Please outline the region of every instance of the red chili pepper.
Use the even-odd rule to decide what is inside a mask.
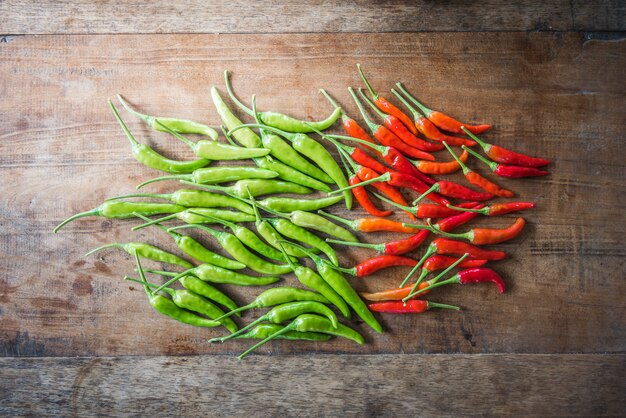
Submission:
[[[503,280],[496,272],[489,268],[479,267],[478,268],[474,268],[463,270],[454,275],[448,279],[435,283],[414,293],[413,295],[408,295],[412,297],[430,290],[437,287],[452,283],[469,284],[474,284],[488,282],[494,283],[498,288],[499,293],[505,293],[505,284]]]
[[[369,309],[375,312],[400,314],[421,313],[432,308],[440,308],[456,310],[460,310],[460,308],[455,306],[431,302],[419,299],[407,301],[406,303],[402,302],[385,302],[375,303],[368,305]]]
[[[344,224],[355,231],[362,232],[378,232],[382,231],[414,234],[426,228],[422,226],[416,228],[405,223],[379,218],[361,218],[350,220],[319,210],[318,213]]]
[[[458,227],[462,225],[467,223],[479,215],[479,213],[473,212],[462,212],[455,215],[451,215],[441,220],[434,225],[438,230],[444,232],[448,232],[452,231]],[[480,209],[484,207],[484,204],[475,204],[475,202],[469,202],[474,204],[473,209]]]
[[[488,206],[481,208],[465,208],[451,205],[447,205],[448,208],[453,209],[458,211],[469,212],[473,212],[487,216],[496,216],[529,209],[534,208],[535,204],[531,202],[509,202],[505,203],[498,203]]]
[[[453,157],[461,167],[464,175],[469,182],[476,186],[481,188],[487,192],[497,196],[504,197],[512,197],[515,195],[511,190],[504,189],[475,172],[470,169],[461,161],[456,156],[444,141],[444,144]],[[465,150],[464,153],[468,153]]]
[[[412,258],[392,255],[380,255],[364,261],[351,268],[339,268],[333,265],[331,267],[350,275],[358,277],[365,277],[385,268],[399,266],[413,266],[418,262]]]
[[[473,155],[488,166],[494,173],[502,177],[511,178],[535,177],[544,176],[550,174],[548,171],[541,170],[535,167],[528,167],[512,165],[505,165],[490,161],[477,153],[463,146],[463,148],[469,151]]]
[[[408,203],[402,194],[393,186],[387,183],[383,182],[375,182],[371,185],[389,197],[393,201],[401,205],[408,206]],[[371,180],[375,178],[379,177],[378,173],[366,167],[360,166],[358,169],[357,174],[362,181],[362,183],[366,183]],[[415,219],[414,215],[411,212],[407,211],[407,213],[411,219]]]
[[[417,135],[417,131],[411,122],[410,118],[406,115],[399,109],[384,98],[379,96],[373,89],[368,81],[364,75],[359,63],[357,65],[358,70],[365,84],[375,101],[376,106],[382,111],[386,113],[394,116],[400,120],[413,134]]]
[[[455,146],[459,146],[463,145],[472,146],[476,145],[476,142],[472,140],[464,138],[447,135],[439,130],[431,121],[426,118],[405,100],[399,93],[392,89],[392,91],[413,114],[414,122],[417,129],[426,137],[431,140],[448,143]],[[397,87],[409,97],[408,93],[400,83],[396,83]]]
[[[376,142],[367,133],[355,120],[351,118],[342,110],[341,116],[342,118],[342,125],[345,131],[349,136],[363,140],[372,143]],[[320,89],[320,91],[332,105],[336,108],[341,107],[324,89]]]
[[[440,162],[420,161],[416,162],[416,166],[419,171],[423,173],[430,174],[449,174],[458,171],[461,167],[457,160],[446,162]],[[460,157],[456,157],[462,162],[467,161],[469,154],[464,150]]]
[[[408,145],[424,151],[437,151],[443,149],[443,145],[440,143],[434,143],[426,141],[418,137],[408,130],[407,128],[399,119],[392,115],[388,115],[380,111],[367,97],[361,89],[358,90],[363,99],[383,121],[384,125],[399,138]]]
[[[438,255],[427,258],[422,269],[422,271],[418,280],[419,284],[415,289],[420,290],[426,288],[435,282],[433,279],[425,282],[421,282],[424,277],[430,273],[447,268],[457,261],[456,258]],[[414,286],[410,285],[402,287],[391,289],[384,291],[373,293],[362,292],[361,295],[364,299],[371,301],[379,301],[402,300],[410,294]],[[478,267],[482,266],[488,262],[487,260],[475,260],[465,259],[457,266],[463,268]],[[419,294],[420,297],[428,293],[428,290]],[[413,266],[417,263],[412,258],[413,262]]]
[[[449,201],[436,193],[432,193],[426,184],[417,178],[403,173],[392,171],[387,171],[386,173],[373,177],[371,175],[372,170],[362,167],[357,173],[363,181],[363,185],[370,184],[374,186],[387,183],[392,186],[408,188],[421,193],[425,193],[425,196],[432,201],[444,206],[449,204]],[[334,194],[341,193],[353,187],[353,185],[339,189],[334,190],[328,194]],[[361,175],[361,170],[369,170],[367,182]]]
[[[487,250],[477,247],[477,246],[459,241],[446,238],[437,238],[432,241],[429,247],[429,251],[432,247],[433,254],[435,253],[445,255],[458,255],[469,254],[469,257],[474,259],[499,260],[506,258],[507,254],[501,251]]]
[[[389,210],[381,210],[375,207],[373,203],[370,199],[364,186],[356,187],[351,190],[355,198],[359,203],[370,215],[380,217],[385,217],[391,215],[393,212]],[[349,178],[349,185],[358,185],[361,181],[356,174]]]
[[[446,115],[438,111],[434,111],[428,108],[418,101],[415,97],[411,95],[402,87],[401,83],[395,83],[415,105],[423,112],[425,116],[439,128],[453,133],[464,134],[462,127],[466,127],[471,132],[475,134],[479,134],[491,128],[491,125],[486,124],[480,125],[471,125],[462,123],[449,116]]]
[[[441,180],[434,184],[428,189],[421,194],[418,198],[413,201],[413,204],[415,204],[425,197],[427,197],[432,200],[429,195],[434,192],[438,192],[444,196],[466,200],[477,201],[484,201],[493,198],[493,195],[488,193],[478,192],[450,181],[445,181]]]
[[[541,167],[550,164],[550,161],[545,159],[527,156],[527,155],[511,151],[496,145],[490,144],[483,141],[474,135],[468,130],[464,131],[477,142],[483,149],[486,154],[494,161],[505,164],[529,167]]]
[[[406,156],[427,160],[434,161],[435,157],[428,153],[413,147],[405,143],[392,132],[384,126],[373,123],[367,116],[359,100],[351,87],[350,86],[349,91],[356,103],[366,123],[372,132],[375,138],[383,145],[393,147],[397,149]]]
[[[504,229],[480,228],[474,228],[467,232],[459,234],[452,234],[445,232],[445,236],[456,238],[464,238],[476,245],[483,245],[496,244],[507,241],[516,237],[523,229],[525,225],[525,222],[524,218],[517,218],[515,222],[510,226]]]

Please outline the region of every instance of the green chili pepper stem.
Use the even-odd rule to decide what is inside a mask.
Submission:
[[[382,154],[386,154],[386,149],[387,147],[376,144],[357,138],[341,135],[331,134],[333,135],[326,135],[332,138],[337,139],[345,140],[358,143],[362,145],[364,145],[377,151]]]
[[[466,175],[473,171],[472,170],[460,160],[449,146],[444,140],[443,144],[454,159],[459,165],[461,168],[464,175]]]
[[[355,221],[349,220],[330,213],[326,212],[322,210],[318,210],[317,213],[321,215],[323,215],[329,218],[344,224],[354,229]]]
[[[488,152],[492,145],[486,142],[479,138],[465,127],[466,126],[461,126],[461,129],[472,139],[478,143],[485,152]]]
[[[331,243],[349,246],[362,247],[362,248],[377,249],[384,244],[373,244],[367,243],[353,242],[337,240],[336,240],[328,238],[324,241]]]
[[[156,293],[161,290],[161,289],[169,286],[177,281],[184,276],[188,274],[192,274],[195,267],[186,270],[180,273],[179,273],[155,290],[154,293]]]
[[[471,240],[473,233],[474,232],[470,231],[463,233],[451,233],[443,231],[437,226],[432,225],[431,219],[429,218],[425,221],[427,221],[428,227],[425,229],[429,229],[433,233],[447,237],[454,238],[462,238],[466,239]]]
[[[98,251],[108,248],[121,248],[123,249],[124,244],[118,243],[111,243],[109,244],[103,245],[99,247],[93,249],[84,254],[84,258]]]
[[[489,161],[489,160],[479,154],[475,151],[464,145],[462,145],[461,148],[466,151],[467,151],[472,155],[488,166],[493,171],[497,170],[498,164],[495,162]]]
[[[372,101],[365,95],[362,88],[358,88],[358,90],[359,94],[362,98],[372,109],[378,116],[384,120],[387,116],[386,114],[376,107]],[[373,99],[376,100],[376,98]]]
[[[247,114],[251,116],[255,116],[253,110],[244,105],[234,94],[232,87],[230,83],[229,75],[229,71],[225,69],[224,74],[224,76],[226,88],[229,95],[231,99],[237,106],[238,107]]]
[[[257,343],[242,353],[238,358],[241,360],[253,351],[265,344],[271,340],[292,330],[295,329],[295,322],[292,322],[281,330],[280,330]]]
[[[194,177],[190,174],[180,174],[178,175],[172,175],[162,176],[150,179],[143,182],[136,186],[137,191],[138,190],[143,187],[149,184],[156,182],[167,180],[190,180]],[[197,183],[193,183],[194,185]]]
[[[402,288],[406,283],[413,275],[423,264],[426,260],[426,259],[432,255],[430,251],[428,250],[427,250],[420,260],[417,263],[411,270],[407,275],[402,282],[402,283],[397,287]],[[419,283],[418,281],[415,286],[416,288]]]
[[[350,163],[342,151],[341,148],[337,148],[340,158],[341,162],[349,176],[355,176],[356,174],[354,170],[355,169],[351,169]]]
[[[250,303],[250,304],[242,306],[236,309],[232,310],[217,318],[214,320],[218,321],[231,316],[240,312],[257,307],[257,304],[254,302]]]
[[[432,110],[428,108],[420,102],[406,90],[400,82],[399,81],[396,85],[406,97],[418,107],[427,118],[432,112]]]
[[[134,137],[126,125],[121,118],[115,106],[111,100],[109,98],[108,103],[114,114],[117,120],[120,124],[128,139],[132,146],[135,146],[140,145],[139,143]]]
[[[126,281],[130,281],[143,284],[144,286],[148,286],[153,288],[157,287],[156,288],[160,287],[160,285],[148,282],[143,281],[129,276],[125,276],[124,279]],[[168,287],[161,289],[161,291],[165,291],[166,293],[171,294],[174,290]]]
[[[416,216],[417,212],[416,207],[412,207],[399,204],[375,192],[372,192],[375,196],[384,201],[394,206],[409,212]]]
[[[466,212],[470,212],[477,213],[485,215],[488,215],[489,213],[490,208],[487,206],[483,208],[479,209],[464,208],[448,204],[447,203],[446,207],[459,211]]]
[[[236,127],[230,130],[227,134],[231,134],[236,131],[243,128],[256,128],[268,130],[282,136],[288,140],[292,141],[297,133],[292,133],[284,131],[274,127],[262,124],[255,123],[253,124],[243,124]]]
[[[429,310],[431,307],[438,308],[455,310],[460,310],[461,308],[457,306],[445,304],[437,303],[429,301],[427,302]]]
[[[130,113],[136,116],[147,124],[152,125],[152,124],[156,118],[154,116],[150,116],[139,112],[132,108],[123,98],[120,94],[115,95],[117,98],[126,110]]]
[[[57,233],[59,229],[60,229],[68,223],[71,222],[76,219],[84,217],[92,216],[96,216],[100,215],[100,211],[99,208],[96,208],[92,210],[79,213],[72,216],[63,221],[53,229],[53,233]]]
[[[238,146],[232,138],[228,133],[225,126],[224,125],[220,125],[220,128],[226,139],[229,144],[233,146]]]
[[[269,316],[268,314],[265,314],[253,321],[236,332],[226,336],[222,337],[218,337],[207,340],[208,343],[220,342],[222,343],[233,338],[235,338],[254,326],[262,322],[267,320]]]
[[[165,221],[176,218],[178,214],[173,214],[145,223],[131,228],[132,232],[155,224],[159,224]]]
[[[278,244],[280,248],[279,249],[283,255],[283,257],[294,272],[297,268],[296,264],[292,260],[287,253],[282,243],[286,242],[293,245],[296,245],[286,240],[281,240],[276,237],[277,241]]]
[[[415,291],[418,284],[415,284],[411,291],[402,301],[405,302],[415,296],[427,290],[446,284],[451,283],[451,281],[447,280],[440,282],[437,281],[445,275],[459,264],[466,258],[469,256],[469,253],[465,253],[464,255],[457,260],[451,265],[433,279],[433,284],[425,288]]]
[[[220,191],[224,192],[233,197],[235,197],[232,193],[228,193],[232,190],[230,186],[220,186],[211,184],[211,185],[202,184],[191,182],[187,180],[181,180],[180,182],[184,184],[198,187],[204,189],[212,191]]]
[[[374,99],[375,100],[377,100],[379,96],[378,95],[373,89],[369,82],[365,76],[362,70],[361,65],[357,63],[357,68],[361,77],[370,93]]]
[[[387,172],[374,178],[360,182],[360,183],[346,187],[334,190],[327,194],[331,195],[344,192],[344,191],[354,189],[352,188],[361,187],[373,183],[384,182],[388,181],[392,178],[389,172]]]
[[[356,104],[363,118],[371,131],[374,132],[378,129],[380,125],[374,123],[368,118],[364,108],[363,107],[360,101],[356,95],[352,87],[348,87],[348,90]]]
[[[354,147],[351,147],[344,144],[342,144],[335,140],[334,136],[330,135],[327,135],[319,131],[317,133],[324,139],[328,141],[334,145],[337,149],[343,149],[347,151],[352,150],[351,153],[354,149]]]
[[[306,254],[306,256],[312,259],[316,264],[323,263],[328,266],[335,270],[343,272],[348,274],[355,275],[354,269],[348,269],[340,267],[335,265],[331,262],[320,257],[314,254],[309,251],[304,247],[296,243],[294,243],[284,240],[279,240],[279,242],[285,242],[297,248],[301,251]]]
[[[195,151],[197,144],[181,135],[174,131],[157,120],[155,122],[167,132],[174,136],[176,138],[188,145],[191,149]]]
[[[345,113],[341,107],[325,90],[326,89],[319,89],[320,93],[330,102],[330,104],[336,108],[340,108],[341,110],[341,117],[343,122],[350,118],[345,114]]]
[[[143,193],[134,193],[132,194],[131,194],[116,196],[109,198],[105,199],[105,201],[111,201],[124,199],[129,198],[137,197],[156,198],[167,200],[171,200],[172,194],[165,194]]]
[[[147,285],[147,282],[139,257],[135,251],[133,254],[135,259],[138,271],[142,282],[144,286],[144,289],[146,293],[149,297],[153,295],[153,293],[149,288]]]
[[[415,205],[429,194],[433,192],[435,192],[439,191],[439,185],[438,183],[434,183],[430,188],[415,199],[412,203],[412,205]]]
[[[414,119],[416,120],[420,118],[421,114],[399,93],[394,89],[392,87],[391,91],[404,105],[412,114]]]

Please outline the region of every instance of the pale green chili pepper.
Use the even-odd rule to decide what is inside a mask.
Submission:
[[[239,335],[234,338],[241,339],[264,339],[284,329],[282,325],[268,323],[258,325],[246,333]],[[274,337],[277,339],[311,341],[329,341],[333,336],[329,334],[325,334],[312,332],[307,332],[290,331],[281,334]]]
[[[267,169],[241,166],[235,167],[217,166],[219,167],[208,167],[195,170],[190,174],[186,174],[163,176],[147,180],[137,186],[137,190],[150,183],[166,180],[184,180],[199,184],[216,184],[223,183],[245,179],[271,179],[280,176],[277,172]]]
[[[198,215],[198,214],[221,219],[233,222],[254,222],[255,216],[242,212],[216,209],[212,208],[190,208],[183,211],[167,216],[133,227],[132,230],[136,230],[141,229],[156,223],[161,223],[176,218],[186,223],[193,224],[209,224],[214,222],[204,217]],[[130,203],[128,202],[116,202],[119,203]]]
[[[193,268],[193,264],[192,264],[178,256],[175,255],[149,244],[138,242],[129,242],[127,243],[112,243],[101,246],[91,250],[86,253],[85,256],[86,257],[98,251],[108,248],[119,248],[131,255],[137,254],[140,257],[160,262],[178,265],[187,268]]]

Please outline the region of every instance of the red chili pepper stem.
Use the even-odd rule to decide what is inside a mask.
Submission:
[[[322,210],[318,210],[317,213],[341,223],[351,228],[356,231],[357,230],[356,223],[354,220],[349,220],[330,213],[326,212]]]
[[[439,192],[440,188],[439,184],[438,183],[434,183],[429,189],[423,193],[417,198],[412,202],[412,205],[415,205],[425,197],[429,194],[433,192]]]
[[[358,91],[363,100],[365,101],[380,118],[384,120],[387,116],[387,114],[386,114],[376,107],[372,101],[365,95],[362,88],[359,88]],[[374,100],[376,100],[376,97],[374,97]]]
[[[380,199],[400,209],[402,209],[416,216],[417,216],[417,208],[413,207],[405,206],[397,203],[375,192],[373,192],[374,195]],[[427,229],[425,225],[411,224],[410,225],[414,228],[418,228]]]
[[[489,215],[489,206],[486,206],[480,209],[467,208],[463,208],[449,204],[445,206],[447,207],[454,210],[465,212],[469,212],[478,213],[487,216]]]
[[[402,288],[406,283],[424,263],[432,254],[429,254],[427,249],[427,251],[418,262],[410,271],[399,286],[398,287],[398,288]]]
[[[372,249],[382,253],[385,251],[385,243],[377,244],[363,243],[337,240],[329,238],[326,238],[325,241],[331,243],[348,246],[358,247]]]
[[[443,141],[443,145],[446,147],[447,151],[451,154],[454,159],[459,165],[460,166],[462,171],[465,176],[470,173],[472,172],[472,170],[460,160],[445,141]]]
[[[464,255],[457,260],[451,265],[447,268],[441,273],[431,280],[432,284],[425,288],[417,291],[416,290],[420,282],[416,282],[411,290],[407,296],[401,301],[405,302],[420,293],[423,293],[424,289],[431,288],[437,284],[439,279],[447,274],[451,270],[459,264],[466,258],[469,256],[469,253],[465,253]]]
[[[478,143],[480,147],[484,150],[485,153],[488,153],[491,149],[493,145],[488,143],[487,143],[479,138],[470,131],[464,126],[460,128],[471,138]]]
[[[365,76],[363,72],[360,64],[357,64],[357,68],[363,81],[365,84],[368,90],[374,99],[374,100],[378,100],[379,96],[374,90]]]
[[[457,306],[453,305],[437,303],[429,301],[427,301],[428,308],[426,309],[435,308],[447,309],[456,310],[460,310],[461,308]]]
[[[399,94],[396,90],[392,88],[391,91],[405,106],[411,113],[414,119],[414,120],[418,120],[422,118],[423,118],[422,114],[419,112]],[[402,91],[405,91],[403,87],[402,87],[400,83],[396,83]]]
[[[342,109],[341,110],[341,114],[342,122],[344,122],[349,119],[352,119],[347,115],[346,115],[342,107],[324,90],[326,89],[319,89],[320,93],[328,100],[333,107]]]
[[[379,176],[368,180],[363,181],[357,185],[353,185],[349,186],[339,189],[334,190],[328,193],[328,195],[338,194],[356,187],[363,186],[373,183],[382,182],[387,182],[391,180],[391,176],[389,172],[387,172]]]
[[[368,126],[372,133],[374,133],[382,126],[373,122],[367,117],[366,112],[360,101],[356,95],[352,87],[348,87],[348,90],[356,104],[367,126]]]
[[[477,158],[482,162],[487,165],[488,165],[491,171],[496,171],[497,167],[498,167],[498,163],[491,161],[490,161],[476,152],[472,150],[465,146],[461,146],[462,149],[467,151],[472,155]]]
[[[460,310],[460,308],[456,306],[431,302],[419,299],[421,300],[412,300],[407,303],[396,301],[379,302],[368,305],[369,309],[375,312],[384,313],[405,314],[422,313],[432,308],[438,308]]]

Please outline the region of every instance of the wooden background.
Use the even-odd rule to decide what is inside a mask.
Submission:
[[[162,2],[0,2],[0,158],[0,389],[0,414],[85,415],[111,413],[157,413],[167,415],[385,415],[620,415],[625,397],[624,254],[625,169],[622,152],[626,102],[623,72],[626,54],[623,2],[442,2],[353,2],[341,4],[284,2],[263,8],[238,2],[208,6],[201,2],[180,7]],[[140,289],[119,279],[134,268],[129,256],[112,250],[84,259],[86,250],[110,241],[145,240],[174,250],[171,242],[157,230],[128,231],[133,222],[91,218],[73,222],[55,236],[50,231],[63,217],[98,205],[105,197],[130,192],[138,182],[155,174],[132,160],[129,145],[106,106],[106,99],[120,92],[143,111],[218,123],[208,92],[212,84],[223,90],[222,70],[232,69],[235,89],[244,100],[256,92],[260,108],[281,110],[299,117],[318,119],[331,109],[316,89],[326,87],[354,117],[357,112],[344,88],[361,85],[354,64],[361,62],[376,87],[384,94],[398,79],[428,104],[465,120],[487,120],[496,126],[486,139],[553,160],[552,175],[539,180],[500,181],[539,206],[525,215],[529,225],[518,239],[499,246],[513,257],[493,266],[505,279],[510,291],[500,297],[490,286],[443,288],[430,299],[463,305],[463,312],[436,312],[410,317],[381,317],[387,332],[379,337],[358,323],[368,342],[362,347],[338,339],[321,345],[275,341],[242,363],[234,357],[250,342],[208,346],[203,340],[217,333],[178,325],[151,312]],[[173,156],[189,157],[185,147],[153,133],[122,112],[136,137]],[[407,269],[395,269],[354,283],[358,289],[380,290],[395,284]],[[345,266],[374,254],[363,250],[341,252]],[[250,300],[259,290],[225,288],[241,302]],[[503,226],[512,218],[480,220],[481,225]],[[161,183],[149,190],[172,191],[176,184]],[[364,236],[368,242],[383,242],[389,235]]]

